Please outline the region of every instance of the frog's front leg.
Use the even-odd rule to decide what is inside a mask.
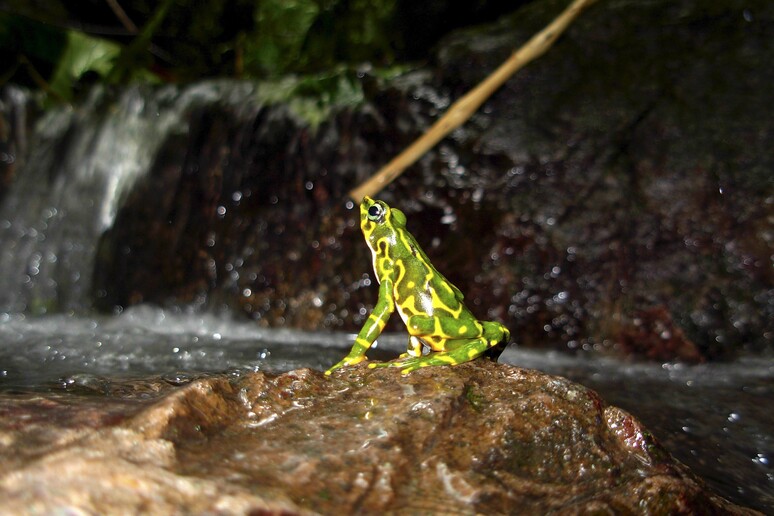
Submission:
[[[378,300],[374,308],[358,334],[352,347],[348,355],[343,359],[326,371],[324,375],[329,375],[334,371],[344,366],[356,364],[366,360],[366,352],[381,333],[395,308],[395,304],[393,294],[393,281],[388,278],[383,278],[380,284]]]

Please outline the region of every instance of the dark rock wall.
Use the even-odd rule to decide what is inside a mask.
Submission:
[[[495,228],[501,249],[512,250],[522,269],[501,304],[510,306],[510,314],[531,329],[526,334],[539,339],[541,324],[550,338],[564,340],[572,347],[612,340],[626,349],[662,359],[675,352],[684,357],[724,354],[737,345],[770,345],[772,312],[772,163],[769,151],[774,129],[768,115],[772,69],[764,64],[773,54],[768,32],[773,22],[771,4],[722,2],[677,3],[671,2],[603,3],[587,12],[551,52],[515,76],[457,136],[455,152],[473,179],[499,169],[501,179],[485,197],[503,205],[512,219]],[[483,33],[463,33],[449,39],[439,52],[438,68],[454,97],[478,81],[526,37],[515,26],[539,27],[533,15],[547,5],[543,2]],[[494,277],[507,277],[502,269],[493,259]],[[460,183],[450,170],[449,184]],[[474,59],[468,49],[474,37]]]

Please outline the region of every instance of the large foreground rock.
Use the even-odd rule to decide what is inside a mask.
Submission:
[[[307,368],[276,376],[260,373],[239,377],[204,377],[180,387],[159,380],[122,385],[83,380],[78,394],[3,394],[0,398],[0,496],[3,513],[44,513],[85,511],[93,513],[243,513],[259,511],[298,513],[402,512],[487,513],[606,512],[752,514],[711,493],[685,467],[676,462],[632,415],[604,403],[595,392],[559,377],[482,360],[452,368],[426,368],[404,378],[395,370],[369,370],[363,366],[340,371],[329,379]]]

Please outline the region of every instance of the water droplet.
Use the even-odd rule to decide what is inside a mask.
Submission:
[[[444,224],[448,225],[453,223],[456,221],[456,217],[457,216],[452,213],[448,213],[448,214],[443,215],[440,220],[441,223]]]
[[[189,383],[195,379],[192,375],[185,373],[178,373],[169,375],[169,374],[161,376],[163,380],[172,385],[177,385],[175,386],[183,385]]]

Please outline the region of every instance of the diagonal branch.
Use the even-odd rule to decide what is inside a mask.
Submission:
[[[109,6],[115,15],[121,22],[124,27],[129,33],[134,34],[138,33],[138,28],[129,17],[124,10],[120,5],[117,0],[106,0]]]
[[[406,168],[412,164],[444,137],[471,117],[485,100],[489,97],[515,72],[548,50],[559,36],[582,11],[597,0],[574,0],[563,12],[541,31],[535,35],[481,83],[453,104],[441,118],[424,134],[369,179],[348,193],[358,203],[366,195],[374,195],[398,177]]]

